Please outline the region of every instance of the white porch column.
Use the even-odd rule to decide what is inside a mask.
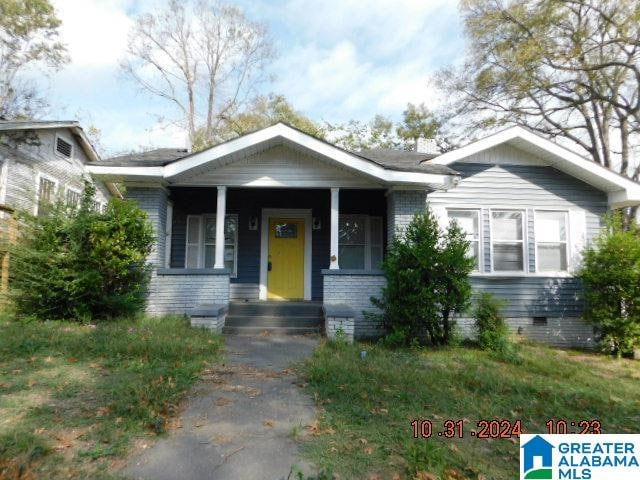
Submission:
[[[217,186],[217,199],[216,222],[215,258],[214,268],[219,269],[224,268],[225,228],[224,230],[225,223],[226,207],[226,186]]]
[[[338,257],[339,247],[339,188],[331,188],[331,208],[330,231],[330,269],[339,269],[339,261]]]

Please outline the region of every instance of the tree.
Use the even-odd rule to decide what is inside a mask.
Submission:
[[[341,124],[332,124],[326,123],[327,136],[331,142],[338,146],[347,150],[358,151],[377,148],[396,149],[401,148],[401,143],[395,132],[393,121],[382,115],[376,115],[372,120],[365,122],[354,120]]]
[[[397,135],[405,142],[405,149],[409,149],[418,150],[418,141],[421,139],[436,139],[440,127],[440,123],[433,112],[430,111],[424,104],[416,105],[409,103],[406,109],[403,113],[403,118],[396,128]]]
[[[469,244],[462,229],[454,222],[443,232],[432,210],[428,209],[416,215],[405,231],[398,232],[390,246],[382,265],[388,284],[383,288],[381,298],[372,298],[372,303],[381,310],[383,320],[387,328],[398,334],[408,342],[419,338],[426,333],[428,340],[434,345],[446,345],[451,341],[454,323],[453,316],[463,311],[470,305],[471,287],[468,277],[475,265],[475,260],[467,256]]]
[[[606,226],[594,242],[585,250],[583,266],[579,275],[582,281],[586,303],[584,319],[596,326],[600,332],[605,348],[610,349],[617,355],[632,355],[635,349],[640,349],[640,228],[633,222],[628,228],[624,228],[623,221],[619,213],[608,218]]]
[[[123,71],[140,86],[142,90],[165,100],[177,110],[177,117],[167,119],[159,117],[163,122],[175,122],[186,128],[192,146],[198,141],[210,144],[214,142],[217,130],[231,112],[237,111],[252,95],[257,84],[267,79],[265,69],[274,52],[264,27],[260,24],[249,21],[240,9],[210,0],[196,0],[188,2],[170,0],[165,10],[156,14],[147,13],[138,18],[129,37],[126,60],[122,63]]]
[[[459,128],[461,133],[506,125],[521,125],[551,138],[558,138],[579,147],[596,162],[635,180],[639,178],[640,170],[638,156],[640,125],[640,2],[629,0],[465,0],[461,2],[469,53],[460,68],[450,67],[439,73],[439,84],[454,101],[450,109],[449,126],[459,127],[466,122],[467,128]]]
[[[284,96],[271,94],[267,97],[263,96],[256,97],[244,111],[235,114],[231,113],[225,117],[223,122],[212,140],[216,143],[264,128],[279,122],[283,122],[318,138],[325,138],[325,133],[323,127],[295,109]],[[194,151],[199,151],[212,145],[206,141],[206,135],[203,128],[199,128],[196,135],[196,141],[193,146]]]
[[[56,16],[54,9],[48,0],[0,0],[0,117],[11,118],[30,118],[39,114],[47,105],[46,99],[38,95],[35,85],[27,78],[27,72],[36,68],[47,70],[58,70],[69,60],[66,54],[66,48],[58,39],[61,22]]]

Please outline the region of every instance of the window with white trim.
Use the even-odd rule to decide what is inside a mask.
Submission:
[[[57,182],[50,178],[40,175],[38,183],[37,212],[38,215],[46,215],[50,211],[55,199],[55,193]]]
[[[474,271],[480,271],[480,211],[476,209],[448,209],[447,211],[448,217],[450,221],[455,221],[462,230],[466,233],[466,237],[470,244],[467,254],[468,257],[475,260],[475,264]]]
[[[348,215],[339,215],[339,264],[341,269],[371,270],[379,268],[383,255],[383,226],[382,217],[376,217],[365,215]]]
[[[67,206],[75,210],[75,209],[79,208],[81,201],[82,195],[80,191],[70,188],[66,188],[66,194],[65,198]]]
[[[513,211],[505,210],[501,211],[493,210],[491,213],[491,239],[493,271],[500,272],[524,272],[525,253],[524,230],[524,215],[523,211]]]
[[[214,213],[204,215],[191,215],[187,216],[186,235],[185,268],[215,268],[216,216]],[[234,213],[225,216],[225,233],[224,262],[225,268],[229,269],[233,277],[237,276],[238,234],[238,217]]]
[[[537,271],[544,272],[561,272],[568,270],[567,249],[568,251],[567,230],[568,219],[566,211],[547,211],[535,210],[536,254]]]

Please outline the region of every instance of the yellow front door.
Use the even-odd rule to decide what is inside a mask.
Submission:
[[[285,300],[304,299],[304,272],[305,224],[304,219],[290,218],[269,218],[268,272],[267,286],[269,299]]]

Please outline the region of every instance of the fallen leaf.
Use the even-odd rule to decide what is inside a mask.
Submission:
[[[102,407],[98,407],[96,410],[96,417],[102,417],[106,415],[111,412],[111,408],[108,406],[104,406]]]
[[[263,425],[268,428],[273,428],[275,422],[273,420],[269,419],[264,421],[263,420]]]
[[[414,480],[437,480],[437,477],[433,474],[423,471],[418,471],[414,477]]]
[[[361,444],[366,444],[368,443],[367,439],[363,438],[360,438],[359,441]]]
[[[463,474],[457,470],[453,469],[449,469],[445,471],[445,479],[448,480],[465,480],[465,478]]]
[[[222,407],[230,404],[234,401],[225,397],[219,397],[215,402],[216,406]]]
[[[364,448],[364,453],[368,455],[371,455],[373,452],[373,448],[371,447],[368,447]]]

